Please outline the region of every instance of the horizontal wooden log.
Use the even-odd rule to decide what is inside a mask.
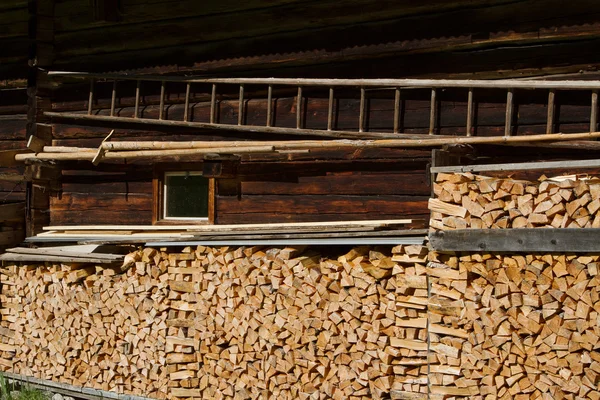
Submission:
[[[240,195],[262,195],[269,194],[292,195],[326,195],[330,194],[349,195],[428,195],[430,190],[427,183],[424,171],[416,171],[412,173],[399,173],[395,172],[385,173],[353,172],[329,174],[318,176],[297,176],[289,175],[250,179],[230,180],[226,182],[219,182],[219,194],[236,194],[239,185]]]
[[[217,213],[222,212],[228,214],[243,214],[264,213],[289,214],[343,214],[349,211],[356,214],[365,213],[375,213],[396,214],[400,219],[404,215],[412,215],[422,213],[427,209],[427,196],[395,196],[391,195],[371,197],[367,196],[344,196],[338,195],[318,196],[314,195],[298,196],[256,195],[258,196],[245,196],[240,198],[227,196],[217,196]]]
[[[560,169],[583,168],[600,168],[600,159],[591,159],[589,160],[571,160],[557,161],[535,162],[517,163],[495,164],[470,165],[460,166],[435,167],[431,168],[431,173],[451,173],[474,172],[501,171],[511,171]]]
[[[316,214],[310,213],[275,213],[271,212],[255,213],[227,213],[217,211],[216,219],[216,223],[221,224],[237,224],[235,223],[246,224],[261,223],[266,221],[277,222],[308,222],[331,221],[342,221],[350,219],[360,221],[374,220],[383,218],[390,219],[398,218],[400,215],[409,217],[414,221],[407,227],[414,228],[426,228],[429,214],[424,212],[419,213],[415,212],[410,214],[408,210],[401,214],[397,214],[381,212],[361,212],[352,210],[342,213],[338,212],[334,213],[320,213]]]
[[[443,251],[506,252],[521,252],[525,253],[546,252],[559,252],[574,253],[597,252],[600,238],[600,228],[569,229],[522,228],[524,229],[491,229],[487,230],[475,229],[466,229],[449,231],[431,232],[429,236],[431,246],[436,250]]]

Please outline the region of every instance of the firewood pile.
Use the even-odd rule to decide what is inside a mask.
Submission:
[[[11,265],[0,270],[1,287],[0,364],[4,371],[75,385],[158,398],[166,398],[168,380],[165,348],[169,302],[169,290],[167,284],[167,264],[150,262],[153,250],[127,255],[125,267],[132,265],[124,273],[122,267],[98,266],[91,264],[63,264]],[[142,262],[142,255],[148,263]]]
[[[169,283],[171,290],[171,312],[168,320],[167,355],[171,394],[178,398],[239,398],[314,399],[381,398],[395,390],[426,392],[427,338],[426,328],[427,282],[425,274],[426,248],[419,246],[397,246],[392,251],[359,247],[336,259],[321,259],[320,255],[300,248],[270,249],[249,248],[217,249],[200,247],[169,256]]]
[[[430,326],[434,326],[433,314],[440,306],[444,311],[443,321],[453,326],[451,331],[440,332],[430,329],[432,346],[439,341],[457,349],[460,354],[459,359],[447,359],[444,368],[446,373],[455,372],[454,382],[456,386],[480,392],[471,399],[600,399],[600,293],[599,256],[533,255],[509,255],[471,254],[458,257],[430,253],[430,265],[435,265],[440,272],[430,278],[433,296],[430,302],[431,317]],[[436,304],[435,295],[439,291],[455,297],[454,305],[461,304],[461,313],[451,314],[455,309]],[[438,376],[434,373],[429,375],[432,381],[448,379],[446,375]]]
[[[600,179],[594,178],[581,179],[575,176],[549,179],[542,175],[537,182],[479,176],[468,173],[460,174],[439,173],[434,186],[435,199],[430,199],[429,206],[431,213],[430,227],[434,230],[516,228],[533,228],[540,227],[563,228],[600,228]]]
[[[257,398],[298,399],[460,399],[600,399],[600,255],[510,255],[434,253],[421,246],[359,247],[333,257],[315,252],[319,248],[217,247],[188,247],[177,253],[147,248],[127,255],[123,265],[61,264],[12,265],[1,269],[0,365],[3,370],[54,381],[153,398],[184,399],[198,398],[247,399]]]
[[[6,371],[81,386],[158,398],[381,398],[396,390],[425,393],[427,382],[427,305],[426,248],[421,246],[402,246],[381,248],[359,247],[336,259],[328,259],[306,248],[209,248],[200,246],[172,254],[148,248],[126,256],[124,267],[101,267],[90,264],[62,264],[12,265],[2,269],[0,366]]]

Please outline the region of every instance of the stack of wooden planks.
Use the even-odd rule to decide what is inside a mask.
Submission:
[[[547,179],[544,175],[534,182],[507,178],[503,179],[476,175],[469,173],[454,174],[438,173],[434,186],[435,199],[429,199],[429,208],[431,212],[430,228],[434,230],[516,228],[550,227],[555,228],[600,228],[600,179],[596,178],[571,176],[562,178]]]
[[[0,297],[2,319],[0,323],[0,365],[3,370],[49,380],[121,393],[142,394],[155,398],[166,398],[168,377],[165,364],[166,321],[169,305],[166,264],[148,264],[147,268],[136,267],[135,260],[147,256],[147,252],[128,255],[124,264],[117,267],[87,263],[11,265],[0,270],[2,285]]]
[[[0,254],[0,261],[44,262],[65,263],[84,263],[107,264],[117,264],[122,262],[125,256],[122,252],[122,250],[128,251],[129,246],[120,248],[116,247],[113,249],[119,251],[119,254],[104,251],[103,246],[93,245],[72,245],[70,246],[57,246],[38,248],[17,247],[6,249],[4,254]]]
[[[243,224],[227,224],[165,225],[161,226],[153,225],[94,225],[54,226],[44,227],[45,232],[39,234],[35,237],[27,240],[36,241],[54,240],[75,241],[79,240],[113,242],[123,241],[128,242],[138,242],[163,240],[169,241],[214,240],[238,240],[295,238],[379,237],[383,236],[404,235],[408,233],[407,225],[412,223],[413,219],[389,219],[385,220],[347,221],[281,223]],[[415,234],[421,234],[418,229]]]

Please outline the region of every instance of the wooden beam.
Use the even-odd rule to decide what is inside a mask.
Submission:
[[[120,394],[110,391],[106,391],[102,390],[71,385],[69,384],[56,382],[10,372],[3,372],[2,374],[10,380],[36,388],[55,393],[61,393],[66,395],[89,400],[99,400],[103,399],[122,400],[154,400],[154,399],[128,394]]]
[[[74,230],[78,231],[85,230],[115,231],[121,230],[130,231],[170,231],[185,230],[198,232],[203,231],[212,233],[218,231],[247,230],[257,231],[279,229],[309,229],[320,230],[343,229],[349,227],[387,227],[400,225],[404,225],[412,223],[412,219],[391,219],[386,220],[344,221],[314,222],[278,223],[254,224],[212,225],[174,225],[170,226],[142,225],[107,225],[63,226],[50,226],[42,228],[47,231],[65,231]]]
[[[447,88],[454,87],[516,89],[536,89],[585,90],[600,89],[600,81],[586,81],[566,80],[562,81],[510,79],[498,80],[442,79],[323,79],[301,78],[219,78],[193,79],[178,77],[113,74],[99,74],[80,72],[50,71],[48,75],[55,76],[128,80],[163,81],[201,83],[217,83],[237,85],[243,84],[256,85],[316,86],[337,87],[347,86],[354,87],[394,87],[433,88]]]
[[[600,159],[593,159],[589,160],[556,161],[544,162],[533,162],[517,163],[495,164],[472,165],[462,166],[432,167],[431,170],[432,173],[454,173],[475,172],[498,171],[534,170],[556,169],[571,168],[596,168],[600,167]]]
[[[32,151],[38,153],[43,151],[44,147],[47,143],[47,141],[41,139],[34,135],[31,135],[28,140],[27,144],[27,148]]]
[[[435,251],[512,252],[522,252],[526,253],[539,252],[556,252],[575,253],[598,252],[600,240],[600,228],[568,229],[525,228],[521,229],[468,229],[434,232],[429,234],[430,245]]]
[[[14,167],[19,165],[18,161],[16,160],[16,156],[22,154],[34,154],[28,149],[22,149],[20,150],[6,150],[0,151],[0,165],[3,167]]]

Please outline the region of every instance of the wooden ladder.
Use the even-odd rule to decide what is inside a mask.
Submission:
[[[401,137],[426,139],[436,135],[436,125],[438,109],[438,91],[447,88],[462,88],[468,90],[465,135],[472,136],[474,123],[474,104],[475,90],[498,89],[506,90],[506,104],[504,136],[509,137],[513,132],[515,90],[548,90],[546,133],[554,133],[555,119],[555,98],[557,91],[582,90],[591,92],[590,132],[596,132],[598,127],[598,93],[600,81],[495,80],[370,79],[303,79],[281,78],[218,78],[200,79],[185,77],[147,76],[134,76],[119,74],[92,74],[76,72],[48,72],[52,77],[90,80],[87,114],[68,112],[44,112],[47,117],[84,121],[102,121],[210,129],[267,133],[290,135],[305,135],[332,138],[363,139],[385,139],[400,138],[401,90],[427,89],[431,91],[428,135],[401,134]],[[366,89],[373,90],[389,90],[394,92],[393,123],[393,133],[369,131],[366,127],[367,103]],[[360,92],[358,125],[355,130],[335,130],[334,103],[335,90],[340,88],[354,88]],[[303,116],[303,89],[318,89],[329,91],[326,129],[309,129],[304,126]],[[273,87],[293,89],[297,91],[295,112],[296,116],[296,128],[273,126]],[[264,85],[267,89],[266,121],[264,125],[245,125],[245,85]],[[217,103],[219,86],[234,85],[239,87],[237,124],[222,124],[217,117]],[[208,122],[189,121],[190,97],[192,85],[210,86],[210,109]],[[183,119],[178,121],[165,119],[165,95],[168,83],[185,83],[185,108]],[[140,117],[140,99],[141,87],[150,82],[160,82],[159,119]],[[122,117],[115,114],[119,81],[136,81],[134,113],[132,117]],[[96,82],[113,82],[109,116],[95,114],[94,103]]]

